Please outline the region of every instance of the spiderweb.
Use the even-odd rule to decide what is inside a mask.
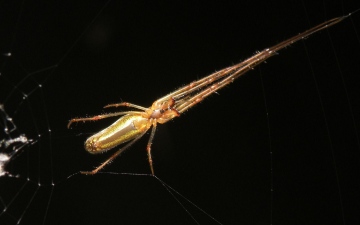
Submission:
[[[358,9],[360,5],[354,1],[318,5],[301,3],[253,3],[201,4],[83,1],[67,3],[49,2],[8,1],[0,3],[1,26],[0,53],[0,224],[217,224],[212,217],[224,224],[295,224],[358,223],[359,196],[360,184],[358,178],[360,156],[359,143],[359,83],[357,77],[360,72],[359,14],[355,14],[341,23],[290,47],[255,70],[172,122],[158,127],[153,146],[156,178],[150,176],[145,148],[147,138],[142,139],[98,175],[86,176],[77,173],[83,170],[90,170],[106,159],[110,154],[90,155],[83,148],[83,142],[87,137],[110,124],[111,119],[94,123],[79,123],[69,130],[65,127],[69,119],[109,112],[102,109],[104,105],[124,100],[148,107],[154,100],[186,83],[244,59],[255,51],[268,47],[323,21]],[[194,207],[188,200],[194,202],[199,208]]]

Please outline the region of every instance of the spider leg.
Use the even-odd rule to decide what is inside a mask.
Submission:
[[[85,118],[79,118],[71,119],[68,124],[67,126],[68,128],[70,127],[72,123],[76,122],[85,121],[94,121],[107,118],[112,117],[123,115],[129,114],[132,115],[143,115],[143,112],[133,111],[124,111],[126,112],[109,113],[110,114],[98,115],[93,117]]]
[[[156,121],[155,123],[154,121],[153,126],[149,139],[146,150],[147,150],[148,158],[149,163],[152,175],[154,175],[153,162],[151,154],[151,149],[152,141],[153,141],[156,130]]]
[[[121,103],[109,104],[105,106],[104,107],[104,108],[117,107],[122,107],[120,106],[129,107],[135,108],[145,111],[147,110],[147,108],[134,104],[127,102],[123,102]]]

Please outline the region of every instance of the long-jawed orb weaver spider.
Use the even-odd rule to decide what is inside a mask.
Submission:
[[[191,83],[174,91],[155,101],[150,108],[147,108],[126,102],[106,105],[104,108],[115,107],[128,107],[137,109],[140,111],[126,111],[100,115],[88,118],[75,118],[70,120],[67,126],[70,127],[72,123],[83,121],[93,121],[116,116],[124,115],[108,127],[88,138],[85,142],[85,149],[92,154],[100,153],[111,149],[126,142],[129,142],[117,151],[95,169],[91,171],[81,172],[83,174],[95,174],[138,140],[152,127],[151,133],[146,147],[151,174],[154,175],[153,161],[151,154],[151,147],[156,129],[158,123],[163,124],[179,116],[184,112],[194,106],[213,93],[233,82],[234,80],[276,54],[280,50],[310,35],[340,22],[349,16],[343,16],[328,20],[306,31],[288,39],[274,46],[259,52],[253,56],[235,65],[223,69]]]

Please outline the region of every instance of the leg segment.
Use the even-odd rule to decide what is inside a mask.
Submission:
[[[99,115],[93,117],[85,118],[79,118],[71,119],[68,124],[67,126],[68,128],[70,127],[72,123],[76,122],[85,121],[94,121],[107,118],[112,117],[123,115],[130,114],[134,115],[135,114],[142,115],[143,113],[144,112],[132,111],[128,111],[124,112],[110,113],[109,114]]]
[[[149,163],[152,175],[154,175],[153,163],[151,153],[151,147],[153,139],[155,134],[156,128],[156,121],[155,123],[154,121],[153,126],[150,136],[147,146],[147,151]]]
[[[123,103],[109,104],[105,106],[104,107],[104,108],[115,107],[122,107],[122,106],[126,107],[130,107],[139,109],[145,111],[148,109],[146,108],[141,106],[126,102],[121,102]]]

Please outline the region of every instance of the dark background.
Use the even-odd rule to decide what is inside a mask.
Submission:
[[[104,7],[105,1],[0,1],[0,50],[1,54],[0,101],[19,128],[12,135],[23,133],[37,142],[24,148],[23,152],[7,166],[8,171],[20,178],[0,177],[1,210],[7,209],[0,216],[0,224],[31,224],[197,224],[154,177],[109,173],[87,176],[76,174],[82,170],[90,170],[112,154],[90,155],[83,148],[83,142],[87,137],[112,123],[115,119],[75,125],[69,130],[65,127],[70,118],[95,115],[113,111],[101,109],[106,104],[126,101],[147,107],[160,97],[194,80],[241,61],[258,51],[280,42],[328,19],[350,13],[360,7],[357,1],[302,2],[298,1],[261,1],[229,3],[190,2],[176,1],[169,2],[111,1]],[[360,14],[357,13],[339,24],[291,46],[233,83],[174,120],[158,127],[153,146],[155,175],[223,224],[359,224],[359,166],[360,156],[359,141],[360,111],[359,100],[360,48],[359,34]],[[103,172],[150,174],[145,148],[148,134],[106,168]],[[200,224],[216,224],[213,220],[182,199],[184,206]]]

